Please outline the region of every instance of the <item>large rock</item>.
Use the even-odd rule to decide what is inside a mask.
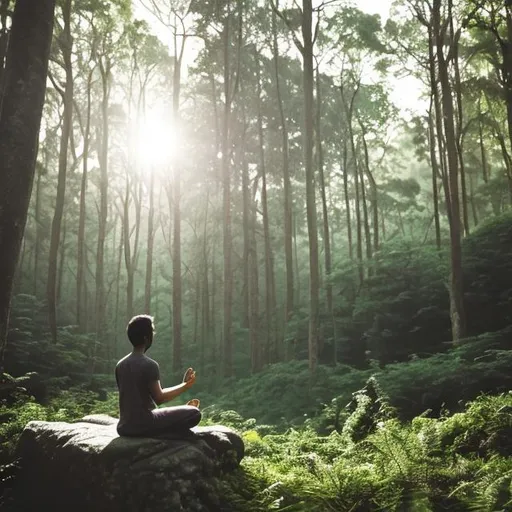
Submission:
[[[89,416],[76,423],[32,421],[25,427],[18,445],[18,454],[22,461],[15,500],[16,510],[31,511],[74,512],[101,512],[105,511],[144,512],[219,511],[224,509],[217,492],[218,480],[224,472],[236,469],[245,452],[241,438],[234,431],[222,426],[196,427],[187,439],[119,437],[116,432],[116,420],[107,416]]]

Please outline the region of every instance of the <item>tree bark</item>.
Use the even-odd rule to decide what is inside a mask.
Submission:
[[[173,263],[173,286],[172,290],[173,318],[173,369],[176,373],[181,372],[182,360],[181,362],[182,344],[182,281],[181,274],[182,270],[181,259],[181,174],[180,165],[175,162],[173,166],[173,184],[174,200],[173,205],[174,209],[173,218],[173,253],[172,257]],[[173,97],[173,121],[175,126],[179,127],[179,115],[181,84],[181,70],[186,40],[184,35],[178,50],[178,35],[175,28],[173,35],[174,43]]]
[[[254,204],[254,211],[251,216],[251,241],[249,253],[249,261],[250,277],[249,282],[250,286],[249,290],[250,306],[250,336],[251,358],[251,369],[254,374],[262,369],[262,355],[259,335],[260,331],[259,318],[259,283],[258,260],[256,234],[256,208]]]
[[[0,266],[0,357],[0,370],[3,370],[3,357],[6,345],[12,287],[21,247],[33,182],[37,153],[37,146],[46,86],[48,63],[52,35],[55,0],[18,0],[15,7],[5,70],[5,84],[0,107],[0,177],[2,184],[0,188]]]
[[[432,95],[430,105],[428,122],[429,130],[429,144],[430,156],[432,171],[432,190],[433,194],[434,216],[436,242],[436,246],[439,252],[441,249],[441,238],[440,225],[439,208],[438,187],[437,178],[439,174],[439,171],[436,152],[436,143],[433,116],[433,105],[434,99]]]
[[[332,317],[333,307],[333,296],[331,278],[332,265],[331,260],[331,244],[328,213],[326,189],[324,167],[324,161],[322,140],[321,125],[322,111],[321,113],[322,103],[320,75],[317,65],[316,76],[316,136],[317,158],[322,208],[323,233],[324,253],[324,260],[326,281],[325,285],[326,293],[327,309],[330,317]]]
[[[223,316],[223,343],[222,352],[224,377],[231,377],[233,372],[232,361],[232,306],[233,286],[232,263],[232,221],[231,198],[231,182],[229,140],[229,131],[231,112],[231,80],[230,63],[231,59],[229,50],[230,44],[230,29],[231,1],[227,0],[227,13],[223,29],[223,44],[224,108],[222,121],[222,137],[221,142],[222,164],[223,202],[223,245],[224,267]]]
[[[64,28],[58,39],[63,61],[66,78],[64,90],[56,86],[62,98],[63,104],[63,121],[61,130],[58,171],[57,193],[54,214],[52,223],[47,284],[47,295],[50,333],[53,343],[57,343],[57,319],[56,315],[57,299],[57,272],[58,254],[60,243],[62,222],[64,209],[66,186],[66,179],[68,164],[68,151],[73,115],[73,93],[72,52],[73,39],[71,33],[71,0],[66,0],[62,6]]]
[[[153,269],[153,259],[154,237],[154,215],[155,211],[154,202],[154,173],[151,171],[149,191],[148,190],[149,198],[148,225],[147,242],[146,268],[145,285],[145,312],[150,315],[151,312],[151,293]]]
[[[76,320],[77,324],[81,330],[85,331],[85,325],[87,321],[83,314],[84,281],[85,277],[85,232],[86,210],[86,197],[88,181],[88,166],[90,143],[91,109],[92,70],[90,70],[88,75],[87,86],[87,100],[85,125],[83,137],[84,143],[82,166],[82,172],[79,205],[79,221],[77,245],[77,275]]]
[[[313,97],[314,85],[313,49],[314,42],[313,38],[312,15],[313,11],[312,0],[303,0],[302,30],[303,42],[302,54],[303,60],[304,123],[304,157],[306,180],[306,201],[309,247],[309,266],[310,272],[309,295],[309,331],[308,336],[309,358],[309,367],[312,374],[316,371],[318,356],[319,318],[319,270],[317,217],[313,154],[314,136],[314,101]]]
[[[43,171],[42,165],[45,169],[47,165],[47,153],[44,159],[45,160],[43,164],[37,168],[37,173],[35,197],[35,238],[34,251],[33,284],[33,294],[36,298],[38,294],[39,270],[39,266],[41,247],[41,179]]]
[[[342,169],[343,177],[343,190],[345,202],[345,211],[347,228],[348,250],[350,260],[353,260],[353,237],[352,232],[350,200],[349,196],[348,177],[348,149],[346,139],[344,139],[343,144],[343,165]]]
[[[433,0],[433,12],[434,32],[436,37],[437,57],[442,99],[444,126],[445,130],[448,161],[449,191],[451,211],[450,228],[451,252],[450,293],[450,309],[452,328],[452,337],[455,342],[465,337],[465,319],[463,297],[463,282],[461,244],[461,230],[459,196],[459,178],[458,157],[454,124],[454,112],[451,87],[448,72],[448,63],[443,51],[445,43],[441,26],[441,0]],[[451,0],[447,0],[450,6]]]
[[[282,143],[283,169],[283,190],[284,222],[285,266],[286,264],[286,291],[285,322],[288,322],[293,314],[294,306],[294,282],[293,259],[292,208],[292,194],[289,164],[289,143],[288,130],[281,91],[279,67],[279,49],[277,37],[277,23],[275,9],[272,12],[272,41],[276,90],[276,95],[278,106],[281,127]]]
[[[261,195],[265,262],[265,300],[267,323],[267,331],[265,357],[265,363],[274,363],[278,361],[277,335],[275,325],[277,304],[276,297],[273,254],[271,245],[267,193],[267,177],[265,161],[263,122],[261,105],[262,97],[261,74],[258,59],[256,59],[257,73],[258,112],[257,116],[258,134],[259,144],[260,174],[262,181]]]
[[[101,142],[98,149],[98,156],[100,171],[100,198],[99,217],[98,221],[99,225],[97,242],[95,282],[96,286],[95,307],[96,320],[95,325],[96,341],[93,345],[93,350],[91,364],[91,372],[94,372],[96,355],[97,344],[104,340],[105,314],[106,307],[104,279],[104,262],[105,242],[107,229],[108,207],[108,159],[109,137],[109,126],[108,111],[111,87],[111,74],[112,62],[108,56],[100,60],[99,65],[102,83],[102,90],[101,113],[102,118],[101,137]]]

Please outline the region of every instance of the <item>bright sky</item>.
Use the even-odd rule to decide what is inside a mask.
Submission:
[[[391,79],[393,84],[391,94],[392,101],[401,109],[423,110],[425,107],[423,103],[419,101],[420,89],[421,84],[416,80],[409,77],[398,79]],[[353,0],[354,5],[363,11],[373,14],[380,14],[384,24],[389,14],[392,0]],[[170,43],[170,34],[145,8],[140,5],[140,0],[132,0],[133,2],[135,15],[148,21],[155,33],[166,44]],[[187,46],[188,52],[188,56],[185,60],[193,60],[197,50],[190,41]]]

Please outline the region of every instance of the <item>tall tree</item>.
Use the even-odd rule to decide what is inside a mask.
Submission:
[[[302,57],[303,69],[302,81],[304,100],[304,113],[303,136],[304,158],[306,189],[306,198],[307,222],[309,245],[309,325],[308,340],[309,368],[313,374],[316,370],[318,359],[319,313],[319,261],[316,201],[313,150],[315,141],[314,134],[314,59],[313,49],[318,33],[318,21],[315,30],[313,26],[313,9],[312,0],[303,0],[301,8],[297,7],[300,23],[301,41],[295,32],[295,25],[287,12],[279,10],[278,4],[272,2],[273,11],[284,20],[288,27],[292,31],[294,42]]]
[[[15,7],[6,62],[4,90],[0,102],[0,177],[2,184],[0,191],[0,265],[1,270],[0,277],[0,369],[3,369],[3,356],[6,344],[10,307],[11,293],[25,226],[33,181],[37,154],[37,144],[46,87],[46,81],[50,48],[53,30],[53,20],[56,0],[40,0],[36,2],[29,0],[17,0]]]
[[[62,60],[60,64],[66,74],[63,89],[58,83],[57,78],[50,72],[50,77],[55,88],[61,96],[63,105],[63,118],[60,141],[58,172],[57,193],[51,232],[51,240],[47,281],[47,297],[49,313],[49,325],[53,342],[57,343],[57,281],[58,253],[61,242],[61,228],[64,210],[68,164],[68,152],[70,136],[72,127],[73,109],[73,79],[72,58],[73,40],[71,32],[71,22],[72,0],[65,0],[62,5],[63,30],[58,34],[57,40]]]

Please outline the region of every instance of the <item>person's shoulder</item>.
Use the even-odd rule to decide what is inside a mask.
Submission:
[[[157,362],[151,358],[145,355],[144,356],[144,360],[146,361],[148,365],[155,366],[159,366]]]
[[[118,361],[116,365],[116,368],[124,364],[126,361],[131,355],[131,354],[132,353],[128,354]]]

